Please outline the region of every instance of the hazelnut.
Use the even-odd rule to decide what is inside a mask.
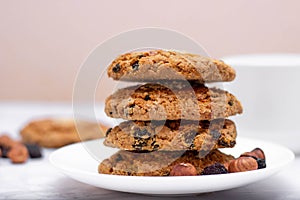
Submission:
[[[256,160],[254,158],[250,157],[241,157],[237,159],[230,162],[228,169],[230,173],[241,172],[254,170],[258,169],[258,164]]]
[[[260,149],[260,148],[256,148],[250,152],[246,152],[241,155],[242,156],[252,156],[260,159],[264,159],[265,161],[265,155],[263,151],[263,150]]]
[[[29,155],[28,156],[28,151],[26,147],[24,145],[20,144],[17,144],[13,145],[9,151],[8,150],[7,157],[10,158],[13,163],[24,163],[27,159]]]
[[[8,147],[13,145],[14,143],[14,141],[7,135],[1,135],[0,138],[0,146]]]
[[[195,167],[193,167],[195,166],[189,163],[181,163],[179,164],[178,164],[174,166],[173,167],[170,173],[170,176],[195,176],[197,175],[197,171]]]
[[[0,144],[2,152],[2,157],[8,157],[14,163],[21,163],[25,162],[28,158],[29,154],[27,149],[24,145],[19,142],[15,141],[8,136],[9,135],[3,135],[1,136],[0,137]]]
[[[231,161],[227,161],[225,164],[224,162],[224,166],[228,171],[230,163],[235,160],[229,160]]]

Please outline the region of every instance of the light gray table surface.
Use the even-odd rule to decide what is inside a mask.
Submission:
[[[43,149],[44,156],[42,159],[30,160],[24,164],[15,165],[10,163],[8,159],[0,159],[0,199],[96,199],[174,199],[179,197],[161,196],[153,196],[124,193],[106,190],[81,183],[74,180],[62,174],[49,163],[48,156],[54,150],[48,149]],[[296,156],[295,161],[285,169],[273,176],[265,180],[242,187],[224,191],[201,194],[189,196],[181,196],[182,199],[217,199],[270,200],[300,200],[300,157]],[[72,116],[72,106],[68,104],[56,103],[24,103],[18,102],[12,103],[2,102],[0,105],[0,132],[6,132],[15,138],[19,138],[18,131],[29,119],[46,116],[57,115]]]

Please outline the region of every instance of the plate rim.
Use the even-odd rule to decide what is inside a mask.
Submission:
[[[162,177],[152,176],[125,176],[121,175],[99,174],[96,169],[95,172],[81,170],[74,167],[67,167],[59,164],[55,162],[55,156],[59,154],[62,151],[69,148],[80,145],[85,149],[83,143],[94,142],[99,139],[82,142],[69,145],[63,147],[56,150],[50,154],[48,159],[53,166],[67,176],[80,182],[83,182],[70,175],[70,173],[74,173],[78,175],[89,176],[93,176],[97,175],[100,178],[112,180],[112,181],[116,180],[123,181],[121,180],[134,181],[148,181],[149,184],[159,182],[169,182],[172,180],[187,181],[193,181],[201,179],[202,181],[219,179],[221,175],[221,177],[234,178],[239,177],[243,178],[252,174],[260,174],[257,176],[263,176],[268,177],[280,171],[284,167],[292,163],[295,158],[295,154],[288,148],[283,145],[272,142],[266,141],[245,137],[239,137],[238,140],[254,141],[262,142],[265,144],[267,144],[285,151],[286,158],[285,162],[279,163],[275,166],[271,166],[264,169],[235,173],[224,174],[201,176],[166,176]],[[153,192],[145,192],[122,190],[114,188],[108,187],[101,187],[101,188],[118,191],[135,193],[146,194],[165,194],[160,192],[157,193]],[[193,194],[190,192],[177,193],[180,194]],[[257,181],[252,181],[248,184],[256,182]],[[211,190],[214,191],[222,191],[219,189],[217,190]],[[91,156],[92,160],[94,158]],[[83,183],[90,184],[85,182]],[[99,140],[103,140],[103,138]],[[268,173],[264,172],[268,171]]]

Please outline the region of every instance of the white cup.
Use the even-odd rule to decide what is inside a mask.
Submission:
[[[295,152],[300,153],[300,54],[263,54],[259,55],[240,55],[223,58],[224,62],[232,66],[236,70],[237,76],[233,82],[224,84],[224,88],[233,93],[241,102],[244,108],[244,113],[240,116],[234,117],[238,130],[238,135],[242,136],[259,138],[268,141],[273,141],[287,146]]]

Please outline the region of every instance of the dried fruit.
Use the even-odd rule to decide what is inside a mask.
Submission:
[[[263,159],[257,158],[256,160],[258,165],[258,169],[266,168],[266,164],[265,159]]]
[[[139,61],[135,61],[132,65],[132,69],[134,70],[138,70],[139,66]]]
[[[201,173],[201,175],[205,175],[220,174],[224,174],[228,173],[227,169],[226,168],[223,164],[219,163],[215,163],[215,164],[209,166],[204,168],[204,169]]]
[[[147,101],[151,99],[149,95],[148,94],[144,97],[144,101],[145,100]]]
[[[35,144],[25,144],[26,147],[29,153],[30,158],[41,158],[42,156],[41,151],[39,146]]]
[[[4,146],[0,146],[1,154],[2,152],[1,157],[3,158],[7,158],[7,154],[9,150],[10,149]]]
[[[112,68],[113,72],[117,73],[118,72],[121,70],[121,66],[118,64],[120,63],[117,64]]]
[[[182,163],[178,164],[174,166],[173,167],[170,173],[170,176],[195,176],[197,175],[197,171],[194,165],[193,165],[189,163]]]
[[[228,170],[230,173],[241,172],[254,170],[258,169],[258,165],[257,160],[251,157],[239,157],[238,159],[231,161],[229,165]]]

